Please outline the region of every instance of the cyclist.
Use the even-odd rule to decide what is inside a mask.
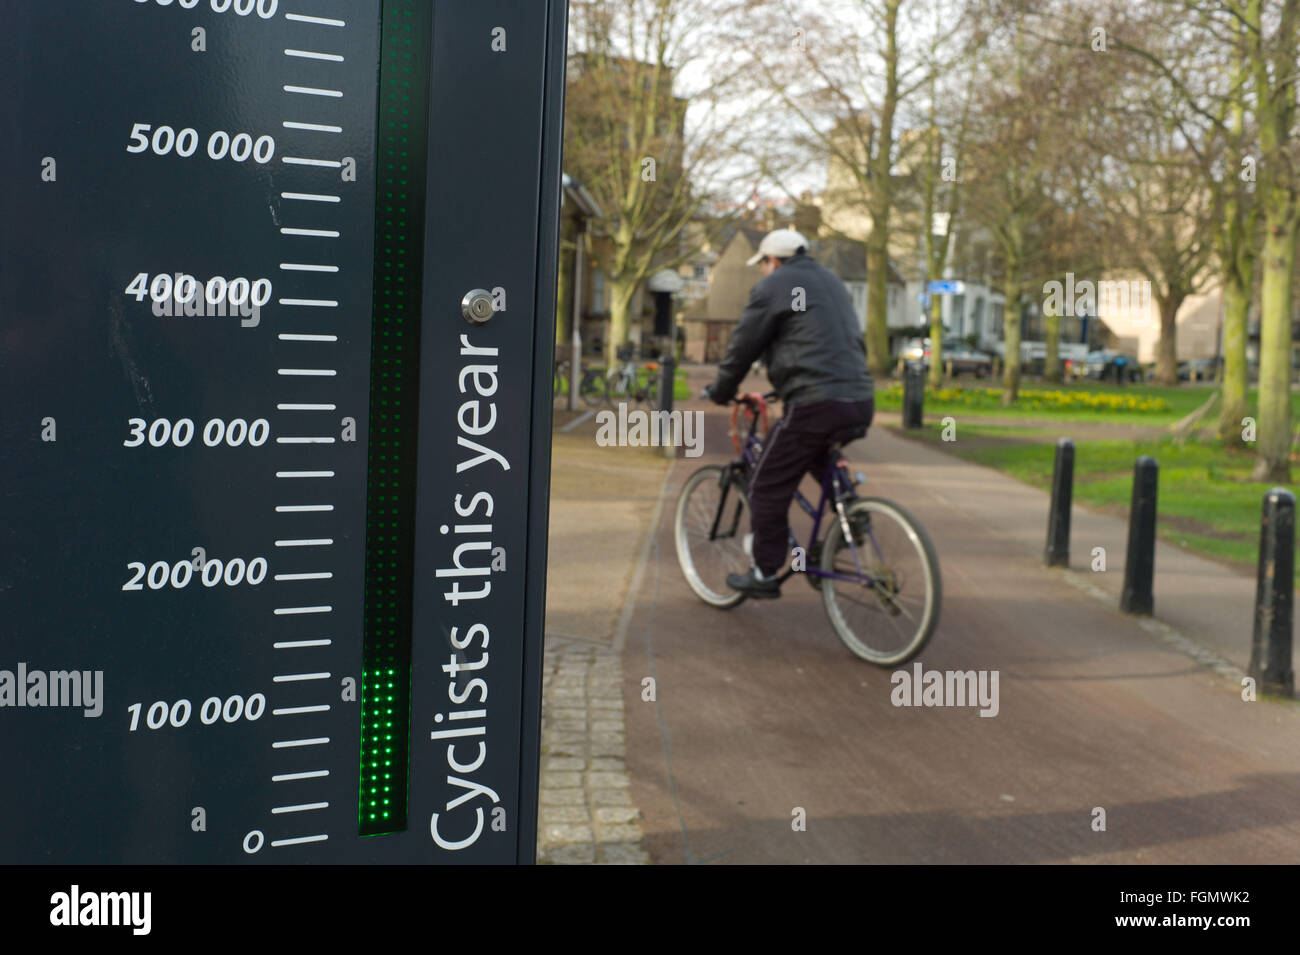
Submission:
[[[746,574],[728,574],[727,586],[756,598],[779,598],[778,576],[788,556],[788,511],[795,491],[805,471],[821,480],[828,462],[829,444],[851,435],[864,436],[873,416],[873,383],[866,366],[866,350],[850,294],[839,278],[809,256],[807,238],[792,229],[779,229],[766,235],[748,265],[760,264],[764,277],[756,283],[713,382],[703,393],[717,404],[729,404],[752,363],[761,356],[770,380],[784,404],[784,415],[766,438],[762,454],[749,480],[752,525],[751,570]]]

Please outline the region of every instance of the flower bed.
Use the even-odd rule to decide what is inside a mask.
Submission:
[[[1016,407],[1022,410],[1127,412],[1139,414],[1169,412],[1170,406],[1163,398],[1134,394],[1021,388]],[[1001,409],[1002,390],[998,388],[932,388],[927,386],[925,390],[925,405],[954,406],[993,410]],[[896,383],[876,391],[876,407],[887,409],[901,408],[903,391],[901,383]]]

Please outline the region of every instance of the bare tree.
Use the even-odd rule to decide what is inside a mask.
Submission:
[[[592,263],[606,276],[611,324],[605,345],[607,363],[613,368],[617,349],[626,342],[636,294],[653,270],[683,265],[724,223],[712,219],[712,230],[688,229],[716,200],[720,182],[753,177],[740,158],[746,124],[735,99],[742,71],[731,54],[737,5],[699,0],[573,0],[570,6],[570,46],[565,129],[565,168],[587,187],[606,214],[587,234]]]
[[[1187,125],[1179,122],[1173,105],[1160,97],[1150,97],[1130,110],[1111,110],[1110,136],[1104,145],[1110,162],[1105,163],[1096,192],[1107,226],[1108,266],[1141,273],[1150,284],[1160,321],[1155,381],[1166,386],[1177,384],[1176,316],[1186,298],[1204,289],[1213,250],[1212,227],[1219,211],[1203,177]]]
[[[936,5],[934,34],[928,52],[927,100],[920,142],[922,155],[914,167],[910,185],[918,195],[920,210],[920,243],[923,250],[926,279],[941,279],[947,266],[955,232],[962,210],[961,172],[965,158],[966,139],[971,107],[971,72],[963,69],[969,62],[969,49],[956,61],[942,39],[951,32],[951,25],[944,23],[941,5]],[[927,306],[930,347],[929,383],[937,388],[944,377],[942,301],[927,291]],[[904,165],[910,165],[905,143],[901,159]]]
[[[1003,405],[1017,401],[1021,374],[1021,314],[1045,275],[1053,274],[1046,238],[1060,218],[1061,195],[1068,190],[1072,169],[1067,157],[1077,141],[1080,71],[1053,46],[1025,31],[1025,10],[1016,3],[985,10],[979,89],[971,121],[966,193],[970,217],[989,231],[996,241],[1005,301],[1003,320],[1004,344]]]
[[[823,206],[837,209],[843,216],[824,219],[828,231],[865,240],[868,290],[866,336],[869,368],[879,377],[888,374],[891,366],[887,313],[887,299],[891,222],[900,189],[898,121],[903,104],[930,81],[923,30],[911,28],[904,14],[914,13],[919,22],[925,11],[921,5],[900,0],[752,0],[749,9],[764,31],[780,41],[754,46],[751,59],[764,79],[768,93],[780,103],[785,140],[809,162],[830,165]],[[779,175],[770,158],[765,168],[770,177]],[[956,6],[932,0],[932,6]]]
[[[1188,38],[1176,49],[1150,49],[1139,43],[1121,42],[1119,47],[1151,64],[1181,96],[1187,109],[1210,122],[1218,135],[1220,164],[1206,181],[1221,209],[1215,243],[1223,283],[1225,366],[1220,434],[1233,441],[1246,407],[1244,345],[1252,282],[1259,269],[1261,326],[1258,441],[1255,480],[1289,481],[1291,437],[1291,337],[1294,263],[1300,218],[1300,149],[1297,145],[1296,66],[1300,53],[1300,0],[1154,0],[1142,7],[1165,15],[1166,33],[1180,32]],[[1214,70],[1190,68],[1187,49],[1195,50]],[[1262,223],[1262,237],[1256,238],[1256,223]]]

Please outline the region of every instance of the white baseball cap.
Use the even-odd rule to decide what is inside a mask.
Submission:
[[[807,248],[810,243],[801,233],[791,229],[779,229],[769,233],[762,239],[757,253],[745,263],[749,266],[757,265],[764,257],[773,256],[780,258],[787,258],[794,255],[800,247]]]

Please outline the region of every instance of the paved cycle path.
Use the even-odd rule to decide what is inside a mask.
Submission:
[[[628,628],[623,665],[632,797],[642,811],[647,848],[659,863],[942,863],[1297,862],[1300,853],[1300,706],[1285,702],[1243,702],[1239,677],[1249,655],[1252,579],[1162,544],[1157,553],[1156,612],[1196,643],[1158,625],[1123,616],[1115,610],[1124,554],[1124,523],[1076,509],[1072,576],[1041,566],[1047,494],[878,427],[848,450],[855,468],[868,473],[867,492],[899,501],[921,519],[939,551],[944,586],[943,618],[920,662],[924,669],[998,671],[998,715],[982,718],[975,708],[893,706],[891,672],[860,662],[834,636],[817,595],[798,577],[786,582],[782,599],[715,611],[691,594],[677,566],[670,527],[677,490],[694,468],[729,457],[725,410],[708,408],[705,457],[676,460],[666,488],[667,500]],[[1090,572],[1092,546],[1107,547],[1107,572]],[[655,701],[642,700],[645,677],[654,678]]]

